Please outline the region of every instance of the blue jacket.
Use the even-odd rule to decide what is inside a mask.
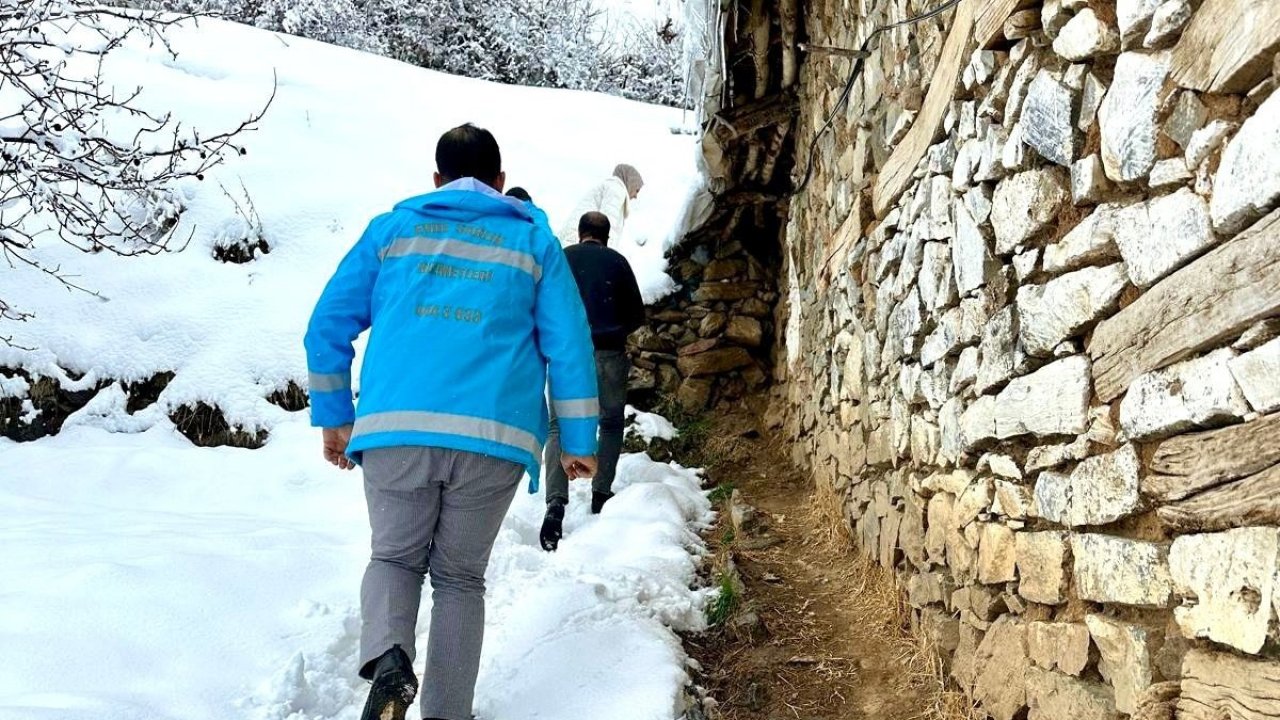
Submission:
[[[559,418],[563,452],[578,455],[595,454],[598,406],[593,344],[577,286],[557,239],[524,203],[507,198],[469,177],[398,204],[393,211],[375,218],[339,265],[315,306],[304,341],[308,361],[312,425],[323,428],[355,424],[347,454],[358,463],[364,450],[392,446],[430,446],[474,452],[518,462],[530,471],[530,493],[537,490],[541,452],[547,433],[546,385]],[[354,408],[350,383],[355,338],[371,327],[361,374],[359,406]]]

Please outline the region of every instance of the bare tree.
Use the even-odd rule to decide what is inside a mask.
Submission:
[[[229,155],[246,153],[239,139],[263,117],[266,107],[231,129],[205,134],[170,117],[140,108],[141,87],[120,90],[103,77],[103,63],[108,54],[128,42],[151,43],[177,56],[165,37],[166,30],[195,19],[190,15],[162,15],[109,7],[87,0],[0,0],[0,254],[11,268],[22,264],[42,271],[71,289],[93,292],[37,258],[34,250],[41,237],[53,236],[86,252],[107,252],[124,256],[155,254],[172,249],[181,203],[172,184],[186,178],[200,178]],[[0,298],[0,320],[25,320],[31,316]]]

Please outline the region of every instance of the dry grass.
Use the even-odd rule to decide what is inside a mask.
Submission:
[[[825,484],[817,484],[804,517],[798,520],[809,529],[805,534],[807,543],[839,557],[844,570],[841,591],[860,600],[848,608],[859,625],[892,640],[894,657],[905,670],[899,689],[925,694],[927,700],[926,709],[911,720],[985,720],[986,716],[962,691],[950,684],[939,649],[921,628],[913,628],[910,619],[911,608],[894,574],[880,566],[871,556],[858,551],[843,512],[844,496]]]

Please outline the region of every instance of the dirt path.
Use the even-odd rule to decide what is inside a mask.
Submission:
[[[816,500],[812,485],[791,464],[779,442],[767,440],[754,415],[745,412],[713,420],[709,443],[717,460],[710,473],[712,482],[732,483],[744,502],[754,507],[762,529],[748,534],[735,530],[727,500],[721,502],[721,519],[710,539],[720,573],[729,565],[735,566],[743,587],[741,604],[720,629],[687,639],[691,654],[704,666],[702,681],[718,704],[718,716],[725,720],[948,719],[965,717],[959,694],[943,691],[940,668],[903,623],[906,614],[892,576],[859,556],[836,528],[834,503]]]

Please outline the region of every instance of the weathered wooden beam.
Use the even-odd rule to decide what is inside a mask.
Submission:
[[[961,0],[955,11],[937,66],[934,71],[922,107],[906,135],[894,150],[881,170],[872,194],[873,211],[878,218],[884,218],[910,183],[917,165],[940,131],[941,124],[955,91],[963,67],[970,55],[973,45],[975,0]]]
[[[1247,659],[1227,653],[1220,653],[1202,649],[1191,649],[1183,659],[1181,693],[1177,708],[1177,720],[1272,720],[1280,716],[1280,662]]]
[[[1245,423],[1214,430],[1177,436],[1161,443],[1156,447],[1150,467],[1151,474],[1142,479],[1142,491],[1145,496],[1162,503],[1180,500],[1230,481],[1256,473],[1280,463],[1280,412]]]
[[[777,124],[792,118],[798,110],[798,100],[796,91],[792,88],[720,112],[713,116],[715,127],[712,132],[721,143],[755,132],[762,128]]]
[[[1214,532],[1240,527],[1280,524],[1280,465],[1274,465],[1259,473],[1212,488],[1190,498],[1158,509],[1157,513],[1163,525],[1173,533]]]
[[[1130,383],[1141,374],[1164,367],[1242,332],[1256,321],[1280,312],[1280,211],[1274,212],[1231,240],[1159,282],[1130,305],[1097,326],[1087,351],[1093,360],[1094,388],[1101,401],[1108,402],[1126,391]]]
[[[1280,3],[1275,0],[1205,0],[1185,30],[1171,57],[1171,77],[1181,86],[1197,90],[1218,93],[1246,93],[1272,72],[1272,59],[1280,48]]]
[[[985,48],[995,39],[999,36],[1003,36],[1004,23],[1016,10],[1039,4],[1036,0],[985,0],[978,7],[976,11],[975,28],[975,36],[978,48]]]

